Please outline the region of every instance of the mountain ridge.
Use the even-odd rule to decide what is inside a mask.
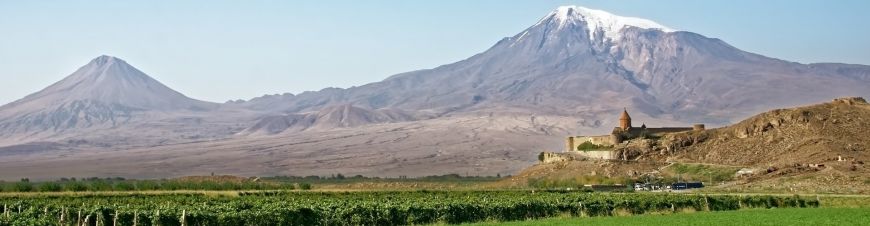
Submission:
[[[587,117],[583,112],[593,109],[607,115],[626,107],[635,112],[655,117],[671,118],[674,122],[724,124],[765,109],[758,107],[772,105],[782,107],[825,100],[840,96],[867,96],[870,66],[852,65],[844,73],[835,65],[816,65],[816,69],[808,70],[810,66],[743,51],[721,40],[686,31],[666,31],[623,25],[617,40],[601,38],[607,31],[598,27],[590,27],[585,23],[563,23],[555,15],[572,15],[572,7],[561,7],[544,17],[537,23],[511,37],[504,38],[484,52],[456,62],[429,69],[397,74],[381,81],[346,89],[334,88],[294,95],[266,96],[249,100],[241,105],[257,109],[278,105],[287,107],[272,110],[280,112],[297,112],[314,111],[333,104],[348,103],[373,109],[386,108],[432,111],[439,115],[463,114],[493,109]],[[812,86],[825,83],[837,84],[838,90],[823,90]],[[769,100],[752,100],[752,96],[765,96]],[[602,116],[595,116],[589,120],[600,120]]]
[[[19,145],[0,151],[2,165],[22,159],[73,159],[90,164],[94,156],[112,156],[113,164],[122,168],[147,156],[149,171],[138,176],[229,171],[250,175],[293,173],[359,173],[395,176],[440,173],[507,174],[533,163],[539,151],[560,148],[565,135],[606,134],[615,124],[615,117],[626,107],[636,121],[657,127],[684,126],[702,122],[710,127],[725,125],[768,109],[795,106],[846,96],[870,96],[870,66],[838,64],[799,64],[743,51],[723,41],[687,31],[671,31],[630,26],[620,26],[618,36],[607,36],[604,28],[581,23],[563,23],[545,15],[544,20],[499,41],[485,51],[462,60],[433,68],[397,74],[381,81],[350,88],[327,88],[317,91],[263,97],[219,104],[194,100],[172,90],[119,59],[99,57],[62,81],[23,99],[0,107],[0,146]],[[44,173],[45,169],[33,169],[33,173]]]

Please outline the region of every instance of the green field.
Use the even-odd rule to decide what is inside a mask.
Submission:
[[[553,191],[398,191],[358,192],[329,192],[257,191],[232,194],[222,193],[211,195],[200,193],[163,194],[97,193],[71,193],[35,194],[0,196],[0,204],[4,207],[0,215],[0,226],[12,225],[140,225],[379,225],[455,224],[494,221],[502,222],[559,217],[594,217],[710,211],[726,211],[750,208],[814,208],[822,205],[815,196],[806,197],[783,195],[749,195],[743,196],[687,194],[619,193],[600,193]]]
[[[642,225],[660,226],[671,225],[704,225],[737,226],[755,225],[766,226],[812,225],[816,226],[829,225],[834,226],[857,225],[870,225],[870,208],[814,208],[810,209],[804,208],[780,208],[776,209],[757,209],[730,211],[712,212],[682,213],[663,215],[650,215],[607,217],[577,218],[560,218],[514,222],[467,224],[473,226],[504,225],[508,226],[541,225],[550,225],[554,226],[567,225],[601,226],[620,225],[631,225],[635,226]]]

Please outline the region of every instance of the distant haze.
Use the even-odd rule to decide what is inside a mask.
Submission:
[[[382,80],[392,74],[433,67],[462,59],[485,50],[497,41],[529,26],[558,5],[575,4],[623,15],[650,19],[675,29],[686,30],[721,39],[741,49],[785,60],[803,62],[834,62],[870,64],[870,29],[866,29],[870,16],[864,12],[870,5],[868,1],[678,1],[513,1],[506,5],[503,1],[448,1],[426,2],[384,1],[359,3],[314,1],[285,3],[265,2],[126,2],[104,1],[69,2],[0,1],[0,78],[4,81],[0,93],[0,104],[8,103],[59,80],[95,56],[107,54],[135,63],[143,72],[193,98],[216,102],[232,99],[248,99],[266,94],[319,90],[326,87],[348,87]]]

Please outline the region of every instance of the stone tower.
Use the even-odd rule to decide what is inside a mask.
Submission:
[[[627,112],[627,111],[624,107],[624,110],[619,119],[620,123],[620,127],[623,131],[627,131],[628,129],[632,127],[631,124],[631,118]]]

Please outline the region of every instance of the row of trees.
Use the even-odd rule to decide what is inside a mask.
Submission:
[[[20,181],[12,183],[0,183],[0,192],[4,191],[9,192],[52,192],[69,191],[73,192],[90,191],[141,191],[164,190],[290,190],[298,188],[303,189],[310,189],[312,185],[305,183],[288,183],[245,181],[241,182],[225,181],[193,181],[171,180],[78,180],[65,180],[50,182],[31,182],[25,178]]]
[[[363,175],[347,176],[339,173],[328,176],[283,176],[267,177],[262,179],[269,181],[273,181],[289,183],[335,183],[358,182],[384,181],[395,182],[413,181],[414,182],[470,182],[493,181],[499,180],[503,177],[500,173],[494,176],[464,176],[457,174],[434,175],[419,177],[413,177],[401,176],[397,178],[368,177]]]

